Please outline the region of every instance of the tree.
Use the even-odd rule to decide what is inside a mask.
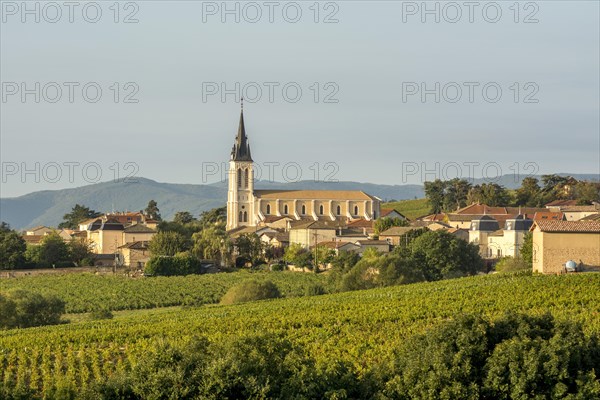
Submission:
[[[286,262],[300,268],[307,268],[311,266],[312,256],[310,252],[299,244],[297,243],[292,243],[285,251],[283,259]]]
[[[410,224],[405,219],[399,218],[392,218],[384,217],[376,220],[374,226],[376,235],[382,232],[395,226],[407,226]]]
[[[579,181],[575,186],[575,197],[580,205],[592,204],[594,202],[600,202],[600,183],[596,182],[591,182]]]
[[[39,246],[39,262],[43,267],[53,266],[61,262],[65,262],[70,260],[69,248],[66,242],[55,232],[51,232],[51,233],[43,237]]]
[[[541,188],[540,188],[538,179],[531,177],[527,177],[523,179],[520,187],[516,191],[516,205],[534,207],[539,206]]]
[[[456,210],[467,205],[467,197],[468,193],[472,186],[469,182],[463,179],[455,178],[445,183],[445,191],[443,203],[443,207],[444,211],[451,212]]]
[[[434,182],[425,182],[424,185],[425,194],[431,206],[431,213],[439,213],[443,210],[444,202],[444,194],[446,187],[446,183],[437,178]]]
[[[185,252],[179,253],[174,256],[152,256],[150,260],[146,263],[144,271],[146,275],[157,276],[182,276],[202,273],[202,266],[200,260],[193,256]]]
[[[510,204],[510,193],[502,186],[495,183],[484,183],[480,185],[477,185],[471,188],[467,197],[469,203],[479,203],[491,206],[500,206]]]
[[[263,253],[263,244],[259,237],[254,233],[249,234],[243,234],[236,238],[235,242],[235,246],[237,249],[238,257],[250,261],[254,264],[262,257]]]
[[[532,268],[533,258],[533,235],[530,231],[524,235],[523,243],[520,249],[520,254],[523,261],[527,263]]]
[[[149,250],[153,256],[173,256],[188,249],[188,245],[184,236],[179,233],[170,231],[163,231],[154,235],[149,244]]]
[[[17,327],[21,328],[46,325],[52,325],[60,323],[61,316],[65,311],[65,302],[55,296],[44,296],[40,294],[21,290],[17,290],[5,296],[0,295],[0,316],[4,315],[4,317],[0,317],[0,328],[12,328]]]
[[[410,247],[410,256],[422,269],[427,280],[431,281],[448,278],[466,275],[472,275],[480,271],[483,266],[483,261],[480,256],[478,247],[442,230],[425,232],[413,241]]]
[[[316,259],[314,264],[317,266],[320,265],[327,266],[331,262],[332,262],[335,257],[335,251],[327,246],[320,245],[316,247],[315,252]],[[316,268],[314,272],[318,272]]]
[[[150,200],[145,210],[144,209],[144,213],[147,218],[159,221],[161,220],[161,214],[158,212],[160,211],[158,207],[157,202],[154,200]]]
[[[195,220],[193,216],[190,212],[186,211],[180,211],[176,213],[174,217],[173,222],[180,224],[186,224],[190,223]]]
[[[223,258],[228,259],[232,249],[232,244],[226,232],[224,224],[219,223],[217,224],[209,225],[200,231],[192,235],[192,253],[199,258],[222,261]]]
[[[74,238],[68,243],[70,259],[74,262],[79,266],[87,264],[91,264],[91,243],[87,239],[83,238]]]
[[[208,211],[202,212],[200,216],[200,222],[202,226],[212,225],[217,223],[221,223],[225,226],[227,213],[226,207],[215,208]]]
[[[24,265],[25,259],[26,244],[23,238],[15,231],[11,229],[9,225],[4,222],[2,222],[0,226],[0,269],[13,269],[21,267]]]
[[[63,217],[63,221],[58,226],[58,228],[63,229],[78,229],[79,223],[89,219],[98,217],[102,214],[83,205],[76,204],[72,209],[70,213],[65,214]]]

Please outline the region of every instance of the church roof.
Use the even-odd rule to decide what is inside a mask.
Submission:
[[[243,114],[243,98],[242,101],[242,107],[240,117],[238,132],[231,154],[231,160],[236,161],[252,161],[249,143],[245,131],[244,119]]]
[[[325,190],[255,190],[254,195],[258,198],[267,199],[296,200],[336,200],[343,201],[348,200],[352,201],[367,200],[378,200],[373,196],[371,196],[361,191],[347,191]]]

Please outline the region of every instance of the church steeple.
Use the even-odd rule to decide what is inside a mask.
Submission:
[[[248,141],[245,131],[243,112],[243,97],[241,100],[241,109],[239,125],[238,132],[231,154],[231,161],[253,161],[251,157],[250,147]]]

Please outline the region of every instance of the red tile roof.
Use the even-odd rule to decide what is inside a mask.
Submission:
[[[551,202],[547,204],[546,203],[546,207],[553,207],[568,206],[572,206],[577,205],[577,200],[555,200]]]
[[[552,212],[546,211],[544,212],[536,212],[534,215],[533,219],[537,221],[538,220],[564,220],[565,218],[564,213],[560,212]]]
[[[584,233],[600,233],[600,221],[592,221],[588,220],[584,221],[567,221],[545,220],[534,221],[534,224],[531,228],[532,231],[538,229],[543,232],[561,232]],[[599,243],[599,250],[600,248],[600,241]]]

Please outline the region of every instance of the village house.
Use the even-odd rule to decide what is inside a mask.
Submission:
[[[120,256],[120,261],[122,264],[124,266],[141,270],[143,269],[150,258],[149,241],[133,241],[135,242],[130,242],[123,245],[118,248]]]
[[[600,270],[600,221],[595,220],[575,221],[567,221],[541,220],[534,222],[530,229],[533,235],[533,271],[547,274],[561,273],[566,271],[566,263],[571,260],[584,270]]]

